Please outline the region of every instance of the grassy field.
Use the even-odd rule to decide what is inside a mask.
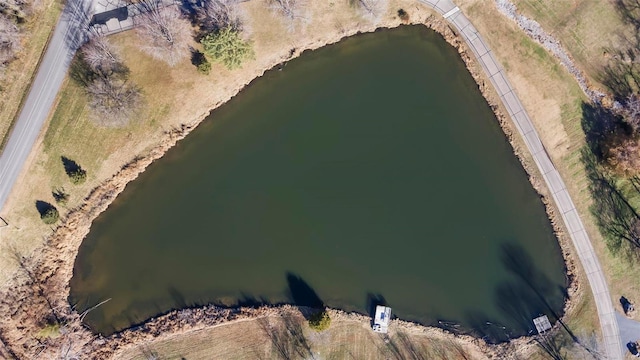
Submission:
[[[579,67],[583,69],[591,80],[598,83],[599,74],[607,60],[607,56],[613,49],[622,45],[622,35],[629,32],[612,2],[595,0],[558,1],[548,0],[518,0],[514,2],[522,14],[539,22],[545,30],[557,38],[573,57]]]
[[[328,329],[322,332],[311,330],[302,316],[294,316],[289,318],[270,317],[234,322],[203,330],[194,331],[166,340],[143,344],[117,355],[121,360],[145,360],[154,355],[159,359],[187,359],[192,360],[225,359],[302,359],[306,358],[329,359],[423,359],[444,360],[485,359],[473,346],[465,346],[452,340],[404,329],[392,328],[386,341],[384,335],[373,333],[367,324],[356,321],[342,320],[334,321]]]
[[[2,214],[10,225],[0,231],[3,244],[16,247],[24,253],[31,253],[52,230],[42,223],[34,205],[36,199],[53,203],[52,190],[63,188],[72,196],[66,207],[59,206],[62,215],[80,204],[88,192],[138,154],[143,154],[159,143],[168,129],[200,119],[212,108],[223,102],[266,68],[288,58],[290,51],[335,37],[362,22],[343,1],[313,2],[313,22],[295,33],[289,32],[273,14],[266,11],[262,2],[255,1],[243,4],[255,46],[257,60],[247,63],[242,70],[231,72],[215,63],[211,76],[203,77],[187,60],[173,68],[157,62],[138,50],[136,32],[127,32],[112,37],[131,71],[131,78],[142,88],[146,103],[145,109],[136,120],[126,127],[117,129],[100,128],[88,120],[87,100],[83,89],[70,78],[65,82],[49,126]],[[492,1],[476,0],[460,0],[459,5],[485,38],[502,64],[536,127],[551,157],[563,176],[585,223],[607,274],[614,302],[623,294],[632,300],[640,298],[640,288],[634,280],[640,273],[640,268],[633,263],[613,256],[607,249],[590,212],[591,196],[581,156],[585,143],[582,127],[584,95],[568,73],[542,48],[523,34],[514,23],[498,13]],[[598,62],[608,38],[599,32],[615,33],[622,25],[615,21],[615,10],[609,2],[589,1],[522,1],[517,2],[525,13],[539,21],[545,29],[559,38],[590,78],[597,79]],[[234,358],[269,358],[274,349],[267,335],[261,336],[257,323],[243,323],[219,328],[179,337],[157,344],[143,344],[138,352],[128,353],[125,358],[144,358],[145,345],[167,358],[205,358],[211,354]],[[331,347],[322,346],[324,340],[309,335],[313,349],[328,357],[343,358],[348,354],[384,356],[386,345],[356,326],[336,323],[330,333]],[[567,326],[578,336],[587,337],[600,331],[588,284],[582,283],[581,296],[576,298],[568,316]],[[72,185],[63,170],[61,155],[76,160],[88,173],[88,182],[79,186]],[[422,18],[431,12],[412,1],[394,0],[389,17],[401,6],[413,18]],[[4,281],[10,278],[16,266],[7,258],[0,258],[0,279]],[[558,342],[566,341],[567,350],[574,346],[564,336],[558,336]],[[577,264],[576,275],[584,279],[581,266]],[[238,335],[248,333],[258,336],[254,339]],[[530,358],[545,358],[542,352]],[[595,21],[601,15],[607,21]]]
[[[22,25],[24,36],[21,43],[22,49],[18,54],[18,58],[8,66],[0,80],[0,149],[3,147],[6,135],[11,128],[33,78],[41,56],[60,15],[62,8],[61,2],[56,0],[44,0],[36,4],[32,15],[27,17],[27,22]]]
[[[614,2],[610,1],[587,0],[565,1],[541,0],[518,0],[514,2],[523,15],[534,19],[540,23],[544,29],[558,39],[566,50],[571,54],[577,64],[594,84],[605,88],[602,84],[602,71],[610,59],[618,50],[628,46],[628,39],[633,37],[634,30],[626,23]]]

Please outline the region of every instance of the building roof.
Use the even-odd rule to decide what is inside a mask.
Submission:
[[[391,317],[391,308],[379,305],[376,308],[375,316],[374,319],[373,330],[377,332],[386,333],[388,329],[388,327]]]

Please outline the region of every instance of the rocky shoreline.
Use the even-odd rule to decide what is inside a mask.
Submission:
[[[213,326],[223,323],[302,309],[287,305],[274,307],[226,309],[210,306],[174,311],[108,337],[93,334],[82,325],[83,316],[69,305],[70,282],[75,259],[82,241],[89,232],[92,221],[110,205],[129,183],[138,177],[151,163],[160,158],[179,141],[188,135],[206,116],[168,131],[164,140],[145,155],[138,156],[124,166],[113,176],[91,191],[80,206],[70,212],[47,239],[43,247],[31,258],[19,258],[21,270],[11,285],[1,290],[0,315],[4,320],[0,326],[0,356],[4,353],[17,358],[33,358],[36,353],[43,357],[57,353],[67,346],[66,352],[78,354],[78,358],[90,357],[96,359],[110,359],[118,352],[137,343]],[[565,315],[569,310],[574,296],[578,293],[583,281],[575,276],[575,265],[568,241],[546,191],[520,140],[515,138],[514,125],[508,120],[493,89],[464,43],[441,17],[428,13],[421,19],[413,19],[412,24],[422,24],[441,34],[450,45],[457,49],[484,96],[493,110],[515,152],[529,175],[531,183],[540,194],[561,245],[570,285],[569,298],[565,303]],[[478,349],[490,358],[501,358],[517,349],[529,348],[530,338],[523,337],[502,345],[489,345],[480,339],[452,334],[444,330],[396,320],[396,325],[451,338]],[[401,19],[393,19],[377,26],[362,24],[334,38],[312,42],[298,49],[282,62],[298,56],[305,50],[311,50],[337,42],[346,37],[380,28],[390,28],[402,25]],[[37,337],[42,329],[62,323],[57,337]],[[333,316],[368,322],[369,318],[356,314],[348,314],[338,310],[330,310]],[[231,96],[235,96],[243,87],[239,87]],[[274,63],[262,73],[278,65]]]

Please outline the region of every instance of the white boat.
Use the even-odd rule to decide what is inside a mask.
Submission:
[[[391,317],[391,308],[389,307],[378,305],[375,312],[375,316],[372,327],[374,332],[383,333],[387,333],[389,324]]]

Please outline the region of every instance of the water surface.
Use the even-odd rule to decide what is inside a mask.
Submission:
[[[90,313],[85,321],[98,332],[111,333],[171,309],[211,302],[227,305],[284,302],[309,303],[317,296],[327,305],[366,313],[372,300],[388,302],[398,317],[427,324],[459,324],[480,334],[500,337],[528,333],[533,315],[561,313],[566,282],[560,250],[541,203],[494,117],[456,51],[438,35],[422,27],[404,27],[355,37],[291,60],[281,71],[271,71],[209,117],[207,121],[133,182],[109,209],[97,219],[82,246],[75,265],[71,300],[82,310],[107,298],[113,299]]]

